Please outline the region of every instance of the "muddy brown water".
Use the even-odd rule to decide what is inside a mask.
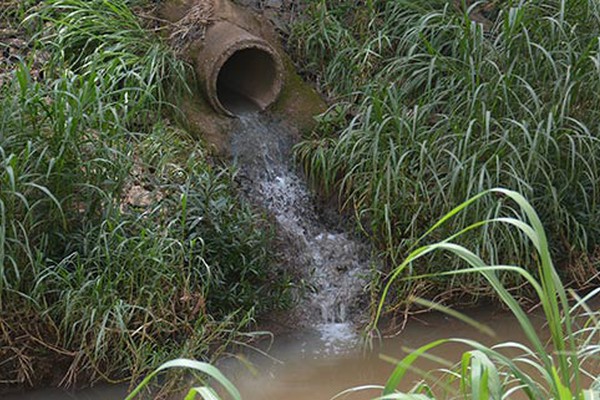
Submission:
[[[373,349],[368,351],[357,342],[352,346],[343,343],[331,344],[336,340],[318,335],[289,336],[274,346],[271,354],[282,362],[261,363],[252,371],[240,371],[233,378],[245,400],[321,400],[330,399],[341,392],[350,388],[368,385],[383,385],[394,369],[394,364],[382,358],[400,359],[407,355],[406,350],[415,349],[438,339],[461,338],[475,340],[489,346],[504,342],[512,341],[527,344],[526,338],[517,322],[511,314],[504,312],[491,312],[485,308],[466,312],[470,316],[494,330],[495,338],[480,332],[469,325],[441,314],[430,314],[411,319],[401,334],[374,344]],[[457,344],[446,344],[428,353],[453,363],[460,361],[462,354],[470,348]],[[380,394],[380,390],[365,390],[341,397],[347,400],[373,399]],[[406,376],[400,389],[409,390],[421,379],[419,373],[413,372]],[[431,371],[442,367],[439,363],[424,359],[415,364],[420,371]],[[530,317],[536,328],[543,334],[545,321],[542,315],[536,314]]]
[[[366,350],[357,333],[347,324],[336,324],[326,331],[318,329],[283,335],[275,339],[271,346],[261,346],[268,356],[253,350],[224,361],[220,367],[239,389],[244,400],[327,400],[349,388],[366,385],[383,385],[395,367],[393,363],[381,359],[381,355],[397,359],[404,357],[407,349],[414,349],[438,339],[451,338],[463,338],[475,340],[487,345],[510,341],[528,343],[518,323],[509,313],[481,308],[467,312],[466,314],[491,328],[496,336],[491,337],[460,321],[441,314],[433,313],[410,319],[406,327],[399,335],[376,342],[371,350]],[[52,390],[5,396],[2,400],[104,400],[123,399],[126,395],[126,388],[122,386],[102,386],[76,393]],[[454,363],[459,361],[464,351],[469,350],[465,345],[449,344],[429,353]],[[353,393],[342,398],[349,400],[373,399],[379,393],[375,390]],[[420,379],[418,373],[411,373],[404,380],[403,389],[408,390]],[[416,364],[419,369],[430,370],[441,368],[436,362],[424,360]],[[536,328],[543,333],[545,320],[540,314],[533,314],[531,318]]]

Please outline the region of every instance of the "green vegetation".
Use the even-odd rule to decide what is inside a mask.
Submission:
[[[586,303],[599,289],[582,298],[564,288],[568,278],[581,286],[596,273],[596,256],[600,242],[600,113],[600,6],[593,0],[404,1],[366,0],[362,6],[343,0],[310,0],[306,18],[296,26],[290,42],[307,71],[334,102],[321,118],[317,131],[297,147],[297,155],[314,187],[324,195],[338,194],[341,208],[353,213],[357,225],[393,267],[374,312],[373,330],[382,314],[409,290],[452,298],[494,295],[516,315],[530,343],[509,343],[490,348],[469,340],[453,339],[433,342],[402,359],[382,392],[382,398],[449,398],[457,384],[464,398],[502,399],[519,390],[531,399],[591,399],[599,385],[589,365],[597,362],[600,316]],[[208,364],[181,359],[217,357],[256,316],[288,305],[286,277],[272,270],[273,229],[266,217],[250,207],[236,192],[235,172],[212,159],[203,144],[171,123],[194,72],[165,44],[155,20],[142,17],[147,0],[27,0],[0,11],[0,28],[24,32],[30,40],[14,54],[10,43],[1,43],[0,74],[0,385],[37,384],[83,385],[100,381],[135,380],[167,359],[178,359],[151,373],[129,397],[133,398],[159,371],[189,367],[218,381],[237,400],[240,395],[220,373]],[[429,350],[452,341],[472,347],[457,366],[446,366],[440,376],[429,375],[409,393],[398,393],[398,387],[415,360]],[[516,286],[540,303],[549,322],[550,348],[537,335],[520,305]],[[215,390],[206,385],[192,390],[187,397],[218,398]],[[509,348],[523,353],[516,360],[503,354]],[[514,188],[525,196],[506,190],[484,191],[497,186]],[[442,220],[421,237],[430,221]]]
[[[414,249],[393,273],[380,301],[378,310],[371,329],[376,329],[390,285],[402,276],[405,269],[422,257],[430,258],[435,252],[446,252],[467,264],[467,268],[443,273],[443,275],[478,274],[485,278],[517,319],[529,343],[506,342],[489,347],[475,341],[458,338],[438,340],[411,351],[403,360],[395,360],[397,365],[377,399],[420,400],[447,399],[498,400],[512,398],[516,395],[529,399],[580,400],[597,399],[600,394],[600,378],[596,375],[600,364],[598,357],[600,334],[600,312],[591,308],[591,302],[600,292],[599,288],[582,297],[571,291],[566,290],[557,273],[551,256],[547,237],[538,214],[524,197],[516,192],[503,189],[494,189],[480,194],[461,204],[444,216],[421,239],[431,235],[488,197],[500,196],[523,212],[525,218],[499,218],[476,222],[442,241]],[[511,229],[520,230],[536,250],[539,260],[537,264],[539,279],[534,278],[527,268],[511,265],[488,265],[474,252],[454,242],[469,231],[478,231],[491,224],[505,224]],[[498,271],[520,275],[535,292],[548,323],[550,343],[545,343],[518,301],[498,279]],[[439,371],[419,371],[414,365],[417,360],[436,348],[448,344],[460,344],[470,349],[464,353],[457,364],[434,357],[429,358],[442,363]],[[227,389],[234,399],[239,400],[239,395],[219,372],[200,365],[199,370],[212,376]],[[402,381],[410,370],[423,373],[423,380],[406,393],[398,388],[408,386]],[[208,389],[203,387],[202,391],[192,390],[186,399],[194,399],[197,394],[206,399],[219,399],[206,394]],[[347,394],[363,390],[372,390],[378,386],[368,385],[363,387],[351,388],[335,397],[342,398]],[[189,361],[177,360],[172,366],[185,367]],[[480,324],[473,322],[474,329],[483,329]],[[140,391],[139,387],[127,400]]]
[[[269,251],[273,239],[269,222],[236,195],[233,171],[219,166],[207,154],[202,144],[171,124],[165,116],[178,111],[168,100],[187,89],[185,82],[189,70],[157,36],[143,25],[125,0],[48,0],[38,4],[22,26],[35,32],[23,61],[2,65],[12,78],[0,85],[0,384],[33,384],[41,382],[70,385],[134,378],[168,359],[183,357],[203,358],[217,356],[226,344],[238,338],[238,331],[251,323],[254,315],[286,305],[285,280],[272,271]],[[49,60],[40,71],[39,57]]]
[[[502,343],[490,348],[476,342],[459,338],[436,341],[419,348],[400,361],[383,390],[382,398],[391,399],[396,398],[419,399],[454,398],[457,382],[462,397],[472,399],[505,399],[518,391],[530,399],[593,399],[600,394],[600,389],[596,374],[600,366],[597,355],[600,336],[600,313],[587,305],[600,291],[596,289],[583,298],[571,291],[571,299],[557,273],[550,253],[548,240],[540,218],[523,196],[515,192],[502,189],[495,189],[480,194],[461,204],[445,216],[427,232],[426,236],[432,234],[454,218],[469,211],[475,205],[493,193],[513,201],[527,218],[522,219],[512,218],[498,218],[474,223],[463,230],[440,242],[416,248],[394,272],[384,291],[373,326],[377,325],[390,284],[402,275],[403,270],[420,258],[439,251],[447,252],[467,264],[468,268],[443,273],[442,275],[479,274],[487,280],[499,297],[515,316],[530,343]],[[492,224],[503,224],[520,231],[528,238],[538,255],[537,267],[539,279],[533,277],[528,268],[512,265],[489,265],[473,252],[455,242],[461,236],[470,231],[477,231]],[[464,353],[459,365],[441,371],[441,377],[430,375],[413,389],[410,397],[403,397],[396,391],[406,373],[417,359],[428,351],[448,343],[460,343],[473,349]],[[546,317],[551,339],[549,345],[541,338],[518,301],[497,278],[500,271],[520,275],[534,291]],[[516,350],[519,356],[507,356],[506,351]]]
[[[206,377],[211,378],[222,386],[226,391],[232,400],[241,400],[241,395],[235,386],[216,368],[210,364],[195,361],[186,359],[176,359],[163,364],[157,368],[150,374],[127,396],[126,400],[134,400],[138,394],[142,392],[159,373],[174,369],[184,369],[195,374],[200,381],[206,381]],[[207,400],[217,400],[222,399],[211,385],[202,386],[191,388],[185,398],[185,400],[192,400],[198,397]]]
[[[329,111],[321,117],[320,127],[296,149],[313,186],[323,194],[338,194],[341,207],[353,213],[358,226],[394,267],[425,228],[465,199],[491,187],[508,187],[523,193],[538,210],[551,238],[552,251],[562,276],[581,285],[597,272],[594,255],[600,242],[599,220],[600,142],[598,132],[600,121],[599,52],[600,8],[595,0],[454,1],[446,0],[418,1],[367,0],[361,8],[340,0],[312,0],[303,23],[297,25],[291,41],[298,60],[334,101]],[[480,232],[461,236],[461,243],[476,249],[481,257],[494,265],[500,259],[529,266],[536,249],[523,240],[523,234],[492,224]],[[489,196],[431,236],[433,242],[479,220],[502,216],[519,217],[520,210],[501,206]],[[447,292],[446,298],[493,293],[481,276],[472,275],[419,282],[421,292]],[[522,277],[498,271],[501,281],[511,288],[523,283]],[[428,273],[443,265],[447,271],[458,267],[456,260],[425,264]]]
[[[133,122],[148,124],[153,122],[155,117],[160,117],[161,106],[165,105],[167,99],[187,88],[186,79],[188,72],[184,63],[176,58],[172,50],[156,36],[151,36],[140,20],[132,11],[132,7],[141,1],[129,1],[123,0],[115,2],[95,0],[91,1],[79,0],[45,0],[40,10],[29,18],[50,24],[50,28],[40,33],[40,42],[50,51],[57,69],[61,70],[66,66],[83,79],[90,81],[103,88],[106,95],[104,102],[108,103],[118,111],[121,123],[128,126]]]

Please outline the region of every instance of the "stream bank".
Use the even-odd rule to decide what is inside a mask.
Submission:
[[[235,354],[235,358],[224,359],[218,365],[239,389],[244,400],[284,399],[295,400],[327,400],[347,389],[364,385],[384,384],[394,368],[394,364],[379,357],[384,356],[393,359],[402,358],[408,349],[414,349],[438,339],[444,339],[450,336],[475,340],[487,345],[511,341],[523,343],[526,339],[516,319],[509,313],[481,308],[464,311],[466,315],[489,327],[495,333],[494,338],[462,322],[439,313],[430,313],[417,318],[411,318],[403,332],[396,336],[373,342],[371,350],[366,350],[356,338],[331,337],[318,330],[306,330],[293,332],[275,337],[273,343],[269,345],[269,341],[258,346],[268,357],[250,349]],[[8,395],[5,400],[115,400],[124,398],[126,387],[101,386],[95,389],[74,393],[53,390],[36,392],[23,395]],[[463,345],[447,345],[431,353],[436,356],[453,363],[459,360],[465,350]],[[373,398],[378,392],[366,390],[349,395],[348,400],[365,400]],[[531,319],[538,332],[544,332],[545,318],[538,313],[532,313]],[[423,360],[416,367],[424,371],[441,367],[438,362]],[[417,372],[406,378],[405,391],[421,378]]]

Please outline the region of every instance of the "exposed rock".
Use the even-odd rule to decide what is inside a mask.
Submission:
[[[140,185],[133,185],[126,191],[125,196],[125,201],[128,205],[136,207],[148,207],[157,201],[162,197],[159,192],[147,190],[147,189]]]

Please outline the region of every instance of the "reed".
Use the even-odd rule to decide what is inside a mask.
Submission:
[[[596,289],[582,297],[564,287],[553,262],[547,237],[540,218],[530,203],[519,193],[503,189],[494,189],[482,193],[463,203],[446,215],[423,236],[422,240],[470,209],[485,198],[500,196],[513,203],[523,212],[524,218],[495,218],[478,222],[437,243],[416,247],[394,271],[387,283],[372,326],[376,327],[393,282],[398,279],[415,279],[405,275],[408,266],[423,257],[428,258],[432,253],[445,252],[465,263],[467,268],[442,273],[443,275],[478,274],[488,281],[502,301],[514,315],[526,336],[529,343],[502,343],[489,347],[471,340],[456,338],[439,340],[419,348],[400,361],[383,389],[381,399],[434,399],[462,397],[472,399],[501,399],[508,398],[518,392],[530,399],[593,399],[600,394],[595,372],[599,366],[597,355],[600,334],[599,313],[588,304],[600,291]],[[489,224],[503,224],[520,231],[530,241],[538,256],[535,268],[506,264],[487,264],[477,254],[456,242],[460,236],[471,231],[479,231]],[[436,379],[429,378],[419,383],[408,394],[397,391],[403,379],[418,358],[435,348],[450,343],[460,343],[470,348],[454,368],[442,370]],[[546,343],[534,328],[518,300],[498,279],[499,271],[520,275],[534,291],[547,321],[547,328],[550,333],[550,343]],[[517,351],[518,357],[505,355],[508,350]],[[533,268],[538,270],[538,279],[530,273]],[[458,383],[458,392],[447,389],[457,387],[454,383]]]
[[[598,125],[600,120],[598,23],[600,11],[595,1],[579,0],[467,2],[447,1],[371,1],[369,7],[348,7],[344,1],[314,1],[309,4],[308,17],[297,25],[292,40],[300,64],[313,76],[333,103],[313,135],[297,146],[297,155],[314,187],[324,194],[337,194],[342,208],[354,213],[357,226],[392,265],[396,265],[424,228],[467,198],[494,186],[509,187],[525,195],[534,205],[551,236],[552,250],[562,276],[583,285],[596,271],[593,255],[598,245],[598,183],[600,175]],[[501,258],[515,262],[528,260],[536,251],[519,233],[491,224],[479,235],[462,235],[461,243],[475,249],[486,262],[495,263]],[[520,210],[499,207],[489,196],[441,230],[437,239],[481,219],[519,216]],[[462,293],[492,294],[482,277],[471,275],[427,282],[434,292],[454,291],[459,286]],[[513,288],[523,283],[522,278],[499,272],[500,278]],[[445,267],[448,271],[458,266],[451,262]]]
[[[28,47],[32,52],[13,68],[11,80],[0,87],[0,385],[33,385],[42,382],[58,382],[63,386],[82,386],[97,382],[135,379],[166,360],[181,357],[210,359],[219,355],[228,344],[240,339],[239,331],[251,327],[257,314],[287,306],[287,280],[271,268],[272,231],[266,218],[248,205],[236,192],[235,171],[212,159],[203,143],[170,123],[168,118],[175,106],[170,87],[179,86],[185,90],[184,74],[189,68],[168,49],[156,32],[147,30],[130,10],[128,1],[48,1],[41,2],[26,19],[28,26],[38,29]],[[51,60],[41,74],[32,74],[32,58],[45,51]]]

